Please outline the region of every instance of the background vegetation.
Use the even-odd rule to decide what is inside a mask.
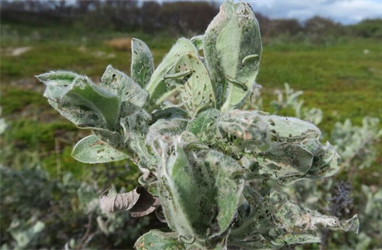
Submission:
[[[117,191],[123,188],[129,190],[137,185],[137,167],[123,162],[105,165],[85,165],[75,161],[70,155],[73,144],[85,135],[53,110],[42,95],[44,87],[33,76],[54,69],[64,69],[90,75],[96,83],[108,64],[129,74],[130,65],[130,37],[136,37],[146,42],[152,50],[156,66],[179,36],[190,37],[204,31],[207,25],[218,11],[217,4],[188,2],[159,4],[155,2],[107,1],[81,1],[69,6],[63,1],[1,1],[1,61],[0,70],[2,119],[0,125],[0,131],[7,126],[0,140],[1,207],[0,228],[2,248],[61,248],[65,245],[78,248],[96,246],[100,249],[129,249],[139,235],[151,228],[163,228],[165,224],[160,223],[154,216],[140,220],[130,219],[122,213],[111,217],[100,213],[95,204],[100,193],[114,184]],[[349,118],[354,126],[361,126],[364,115],[382,119],[382,50],[382,20],[366,20],[351,26],[344,26],[327,19],[315,17],[303,23],[293,20],[272,20],[257,13],[264,41],[264,48],[260,73],[257,80],[263,87],[262,94],[265,111],[275,110],[269,101],[276,98],[275,89],[282,89],[285,82],[295,89],[304,91],[305,106],[321,108],[324,114],[320,127],[328,140],[336,123]],[[348,180],[346,170],[335,178],[350,181],[356,196],[352,211],[362,214],[361,206],[364,201],[361,189],[365,184],[371,193],[382,188],[382,142],[373,146],[377,148],[376,158],[370,167],[361,169]],[[365,249],[378,246],[381,232],[374,232],[375,240],[367,244]],[[341,247],[340,242],[333,239],[331,247]]]

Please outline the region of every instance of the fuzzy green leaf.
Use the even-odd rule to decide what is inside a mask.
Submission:
[[[76,78],[80,77],[81,76],[77,74],[72,72],[66,71],[52,71],[47,73],[41,74],[36,76],[37,79],[46,85],[46,89],[43,95],[49,99],[53,99],[54,100],[62,97],[63,93],[65,92],[69,85],[71,85]]]
[[[175,233],[165,233],[158,230],[154,229],[143,235],[137,240],[134,246],[137,250],[181,250],[185,249],[184,244],[177,239],[177,234]]]
[[[211,145],[223,139],[218,130],[217,123],[218,119],[220,118],[222,114],[219,110],[215,109],[208,109],[200,114],[189,122],[187,130],[194,134],[198,139],[202,143],[206,143]]]
[[[160,119],[152,125],[150,127],[146,137],[146,143],[151,147],[151,151],[158,157],[161,158],[169,149],[173,144],[173,139],[177,136],[181,134],[185,128],[186,122],[182,119],[178,119]]]
[[[168,89],[164,81],[164,77],[171,69],[179,58],[184,55],[190,53],[188,54],[196,55],[197,53],[195,46],[188,40],[184,38],[180,38],[170,51],[165,57],[161,63],[154,72],[151,78],[149,83],[146,88],[150,96],[150,102],[154,104],[160,101],[161,97],[167,93]]]
[[[265,120],[264,122],[263,114],[253,111],[232,110],[223,114],[218,121],[217,125],[222,135],[226,138],[228,143],[232,145],[232,149],[236,152],[244,151],[249,153],[264,151],[268,149],[270,145],[269,127]]]
[[[313,231],[317,230],[321,228],[326,228],[332,230],[337,230],[352,231],[358,234],[359,226],[359,222],[356,214],[352,219],[344,221],[340,221],[337,217],[331,216],[321,215],[319,212],[305,208],[301,206],[294,204],[288,201],[286,197],[281,194],[277,192],[271,192],[270,198],[274,207],[274,212],[273,217],[274,221],[279,229],[283,228],[290,232]]]
[[[47,86],[44,96],[48,99],[49,103],[65,117],[76,125],[81,128],[93,128],[114,129],[117,123],[120,107],[119,98],[112,93],[92,83],[87,77],[79,76],[73,73],[57,71],[59,72],[52,72],[38,76],[36,77],[42,80]]]
[[[42,82],[48,86],[50,85],[59,86],[63,86],[71,84],[74,80],[75,79],[81,75],[68,71],[64,71],[58,70],[60,71],[53,71],[41,74],[36,76],[37,79]]]
[[[174,154],[169,157],[166,165],[162,168],[160,181],[159,194],[162,202],[165,215],[170,227],[180,235],[189,240],[196,239],[206,239],[215,237],[220,235],[227,230],[234,217],[244,183],[240,175],[241,168],[237,162],[231,158],[217,151],[207,151],[203,150],[186,152],[178,146]]]
[[[132,55],[131,68],[131,76],[133,80],[137,83],[143,88],[147,85],[149,81],[154,70],[154,64],[152,55],[147,45],[142,41],[134,37],[131,42],[131,51]]]
[[[252,87],[258,73],[260,60],[262,49],[260,31],[259,26],[251,8],[248,4],[243,2],[235,3],[232,1],[225,1],[221,7],[219,13],[211,23],[207,29],[204,37],[203,44],[205,59],[211,74],[213,81],[216,85],[218,100],[218,105],[222,105],[222,110],[227,110],[241,106],[246,98],[251,93]]]
[[[189,123],[188,130],[198,138],[199,142],[207,144],[212,148],[218,149],[228,155],[230,155],[236,159],[240,159],[243,154],[253,155],[253,154],[266,151],[270,146],[270,137],[267,123],[263,120],[263,115],[257,112],[251,111],[247,111],[233,110],[227,113],[223,113],[215,109],[210,109],[201,113]]]
[[[203,37],[203,50],[205,58],[205,62],[210,73],[211,78],[214,85],[217,100],[217,108],[220,108],[225,100],[225,92],[227,88],[227,80],[224,76],[224,70],[221,65],[220,53],[221,52],[217,50],[216,45],[219,35],[230,20],[230,16],[232,16],[234,11],[233,5],[233,1],[225,1],[220,7],[220,11],[216,17],[212,21],[209,25]]]
[[[174,107],[169,107],[167,108],[156,110],[152,113],[152,122],[150,123],[154,123],[160,119],[165,119],[170,120],[168,119],[184,118],[188,118],[188,113],[184,110],[180,108]]]
[[[252,188],[246,187],[243,193],[248,203],[239,209],[238,222],[233,228],[230,235],[230,242],[237,246],[249,247],[252,243],[256,248],[263,248],[295,244],[299,244],[316,243],[320,242],[321,230],[323,228],[334,230],[341,230],[358,232],[359,222],[357,216],[355,216],[349,220],[341,221],[335,217],[322,215],[316,211],[305,208],[289,202],[285,196],[279,192],[273,191],[266,197],[262,197]]]
[[[280,184],[284,184],[288,185],[302,179],[314,179],[331,176],[338,172],[340,168],[337,161],[339,156],[330,144],[322,145],[319,141],[320,132],[318,128],[311,123],[294,118],[269,115],[260,115],[259,117],[267,124],[266,128],[269,135],[270,143],[270,147],[265,151],[258,154],[248,155],[251,160],[247,167],[257,166],[250,171],[254,171],[246,177],[249,178],[270,178],[275,180]]]
[[[290,139],[307,137],[312,138],[318,138],[321,134],[319,129],[314,125],[312,123],[291,117],[284,117],[272,115],[264,116],[265,121],[269,124],[271,130],[275,137],[286,139]]]
[[[197,35],[199,36],[195,36],[191,38],[191,41],[198,50],[202,50],[203,48],[203,35]]]
[[[156,166],[156,158],[150,153],[147,145],[145,142],[145,138],[148,132],[149,124],[151,120],[151,116],[144,110],[140,110],[126,117],[121,119],[121,125],[123,129],[124,133],[125,142],[127,142],[130,149],[134,151],[134,153],[138,156],[139,160],[139,168],[152,169]]]
[[[118,132],[105,129],[94,128],[93,131],[96,136],[101,140],[111,146],[115,148],[123,148],[125,145],[124,137]]]
[[[143,89],[128,76],[122,72],[114,69],[110,64],[106,69],[101,79],[101,83],[100,85],[116,95],[120,98],[122,108],[121,117],[125,117],[125,116],[135,112],[144,106],[148,98],[148,93]]]
[[[248,97],[252,89],[252,86],[255,80],[259,70],[260,58],[262,51],[261,39],[259,26],[251,7],[246,3],[242,2],[234,5],[235,11],[230,21],[219,36],[216,45],[216,49],[220,52],[221,58],[221,65],[224,71],[224,75],[228,81],[228,96],[221,110],[226,110],[238,107],[242,105],[246,97]],[[233,81],[229,79],[235,79]]]
[[[123,160],[129,158],[126,154],[122,152],[117,150],[99,139],[96,135],[91,135],[82,139],[77,143],[73,149],[72,154],[73,158],[81,162],[93,164],[98,163],[103,163]]]
[[[174,75],[178,75],[182,73],[191,72],[188,74],[184,74],[178,78],[174,79],[173,82],[175,82],[175,87],[179,92],[182,100],[186,107],[186,108],[191,115],[194,116],[202,110],[210,107],[214,107],[215,103],[215,97],[213,87],[207,70],[201,60],[196,56],[191,54],[187,54],[180,57],[170,72]]]

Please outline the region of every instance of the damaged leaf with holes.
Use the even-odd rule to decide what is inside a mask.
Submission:
[[[219,13],[211,23],[204,34],[189,39],[181,37],[155,69],[149,47],[140,39],[132,39],[132,52],[131,77],[109,65],[98,84],[94,83],[87,77],[66,71],[53,71],[36,77],[47,86],[44,95],[55,109],[80,128],[91,130],[92,134],[79,141],[74,147],[72,154],[76,160],[90,164],[126,160],[133,162],[140,170],[139,187],[129,192],[112,195],[102,194],[99,204],[105,213],[127,212],[132,216],[142,216],[155,212],[159,220],[167,224],[173,232],[149,231],[137,240],[135,249],[248,249],[279,248],[283,246],[316,243],[320,237],[321,229],[351,231],[358,232],[359,223],[356,215],[347,221],[331,216],[327,216],[291,201],[283,190],[298,182],[330,177],[340,170],[338,163],[339,156],[331,143],[322,143],[320,130],[312,123],[295,118],[272,115],[260,110],[246,111],[240,109],[246,99],[255,93],[255,80],[259,70],[262,49],[259,25],[249,4],[227,0],[222,5]]]

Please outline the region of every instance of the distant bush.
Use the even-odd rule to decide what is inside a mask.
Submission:
[[[92,0],[90,1],[76,1],[75,4],[68,4],[63,1],[3,1],[1,11],[2,21],[16,23],[27,23],[31,25],[38,25],[42,26],[53,25],[69,25],[81,30],[104,31],[104,30],[117,31],[135,31],[156,32],[171,29],[169,30],[178,33],[186,33],[191,31],[195,33],[203,32],[211,19],[215,16],[218,11],[218,7],[214,3],[200,2],[169,2],[161,4],[154,2],[146,2],[140,5],[135,1],[104,1]]]
[[[350,30],[354,36],[366,37],[367,38],[382,38],[382,19],[367,19],[355,25],[349,27]]]
[[[1,17],[2,23],[11,23],[41,26],[63,25],[70,26],[80,31],[84,30],[98,32],[107,30],[121,32],[141,31],[152,33],[165,31],[175,36],[182,35],[190,36],[204,31],[210,21],[217,13],[219,9],[218,5],[212,2],[165,2],[161,4],[157,2],[118,1],[114,0],[108,1],[93,0],[87,1],[77,1],[73,4],[69,4],[64,1],[16,1],[4,0],[1,7]],[[271,37],[296,37],[301,40],[308,40],[315,43],[324,43],[340,36],[351,36],[371,38],[382,38],[382,19],[366,20],[351,26],[344,26],[329,19],[316,16],[302,23],[295,19],[271,19],[256,12],[259,23],[262,28],[262,36],[265,42]]]

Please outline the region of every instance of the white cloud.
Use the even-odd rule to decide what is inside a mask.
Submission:
[[[255,12],[259,12],[271,18],[294,18],[303,21],[316,15],[332,19],[343,24],[352,24],[370,18],[382,18],[382,0],[242,0],[251,4]],[[200,1],[215,2],[220,4],[225,0],[180,0],[181,1]],[[155,0],[161,2],[169,2],[180,1],[178,0]],[[142,0],[145,1],[152,1],[150,0]]]
[[[249,1],[252,5],[255,12],[259,12],[273,18],[295,18],[303,21],[316,15],[322,16],[344,24],[350,24],[355,23],[367,18],[382,18],[382,0],[276,0],[257,0],[253,1]]]

